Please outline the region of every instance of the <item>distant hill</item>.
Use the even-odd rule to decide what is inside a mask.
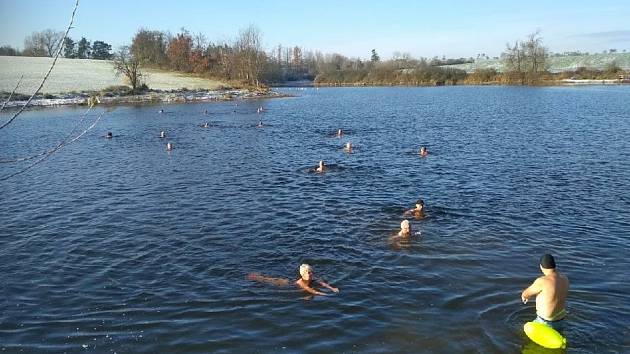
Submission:
[[[110,86],[123,85],[125,80],[120,76],[116,76],[111,61],[101,60],[59,58],[49,78],[40,93],[65,93],[73,91],[94,91],[103,89]],[[37,88],[52,62],[54,58],[41,57],[0,56],[0,91],[12,91],[22,75],[24,76],[17,93],[30,94]],[[224,84],[220,82],[196,77],[187,76],[179,73],[154,70],[145,70],[147,86],[152,89],[171,90],[183,88],[194,89],[216,89]]]
[[[591,69],[603,70],[610,63],[615,61],[617,65],[624,70],[630,70],[630,53],[614,53],[612,54],[595,54],[575,56],[550,57],[549,60],[550,65],[549,70],[553,72],[573,71],[580,67],[584,67]],[[469,73],[473,72],[478,69],[486,69],[493,68],[500,72],[504,69],[501,59],[490,59],[488,60],[478,60],[474,63],[470,63],[453,65],[446,65],[441,67],[448,68],[455,68],[463,70]]]

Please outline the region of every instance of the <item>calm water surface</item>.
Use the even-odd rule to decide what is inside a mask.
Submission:
[[[0,348],[1,352],[190,353],[223,352],[424,352],[535,353],[546,352],[523,336],[522,325],[534,317],[534,303],[520,304],[520,291],[539,275],[538,260],[542,253],[551,251],[572,282],[568,305],[567,335],[570,353],[617,353],[630,351],[630,285],[628,281],[630,212],[630,86],[564,88],[460,87],[428,88],[344,88],[289,90],[298,97],[259,101],[117,108],[107,113],[93,131],[21,176],[0,182]],[[85,108],[58,108],[28,112],[0,133],[3,160],[38,153],[57,144],[80,120]],[[317,274],[342,290],[337,296],[308,298],[298,290],[247,281],[249,272],[296,279],[300,263],[310,263]],[[427,218],[411,221],[415,234],[410,242],[394,247],[388,239],[398,228],[404,212],[419,196],[426,201]],[[305,172],[322,158],[334,167],[323,176]],[[168,154],[157,134],[164,129],[176,149]],[[0,164],[0,178],[29,164]],[[431,155],[422,159],[415,154],[420,145],[427,145]],[[350,140],[356,148],[352,154],[343,153],[342,145]],[[332,136],[339,127],[349,132],[342,139]],[[108,130],[116,136],[111,141],[102,137]],[[255,114],[260,104],[269,110]],[[254,127],[261,118],[266,127]],[[207,120],[213,127],[198,127]]]

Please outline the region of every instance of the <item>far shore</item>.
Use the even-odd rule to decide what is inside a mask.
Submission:
[[[74,93],[51,95],[38,96],[29,103],[29,107],[46,107],[68,105],[126,105],[149,104],[168,104],[194,102],[201,102],[226,101],[240,99],[256,99],[285,97],[289,96],[269,89],[218,89],[216,90],[171,90],[167,91],[151,90],[144,93],[133,95],[96,95],[88,93]],[[11,100],[6,104],[6,108],[18,108],[23,106],[27,103],[27,99]]]
[[[342,83],[320,82],[314,83],[310,86],[317,87],[425,87],[448,86],[528,86],[532,87],[555,86],[597,85],[625,85],[630,84],[630,80],[602,79],[562,79],[564,80],[542,81],[536,85],[526,85],[510,84],[502,82],[494,81],[475,83],[467,82],[445,83],[440,82],[434,83],[426,83],[413,85],[402,83],[365,83],[361,82],[349,83],[346,82]],[[297,87],[304,87],[304,85],[296,86]]]
[[[109,93],[103,94],[96,94],[92,92],[68,93],[38,95],[29,103],[29,107],[46,107],[70,105],[127,105],[150,104],[174,104],[179,103],[225,101],[240,99],[257,99],[287,97],[292,96],[267,88],[257,89],[221,89],[207,90],[203,89],[191,90],[186,89],[172,90],[149,90],[143,93],[134,95]],[[389,83],[385,84],[365,83],[322,83],[301,81],[296,86],[289,83],[276,87],[403,87],[467,86],[518,86],[498,82],[442,84],[409,85]],[[565,79],[556,81],[542,81],[539,86],[617,85],[630,84],[629,80],[592,80]],[[7,102],[5,108],[18,108],[24,106],[28,101],[22,93],[20,99]],[[4,101],[7,97],[0,99],[0,101]]]

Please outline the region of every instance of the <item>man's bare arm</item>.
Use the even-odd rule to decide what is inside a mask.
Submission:
[[[335,287],[334,287],[327,283],[322,280],[318,280],[318,283],[322,286],[336,293],[340,292],[339,291],[339,289]]]
[[[295,283],[302,288],[304,290],[312,294],[317,295],[326,295],[325,293],[318,291],[310,287],[305,285],[299,281]]]
[[[524,304],[529,300],[529,298],[538,294],[542,291],[542,282],[541,278],[537,278],[529,287],[524,290],[523,291],[521,295],[521,299]]]

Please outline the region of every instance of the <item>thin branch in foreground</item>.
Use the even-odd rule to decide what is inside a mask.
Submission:
[[[45,151],[41,153],[26,157],[17,158],[11,159],[0,159],[0,164],[5,163],[13,163],[25,161],[33,159],[47,154],[51,152],[57,148],[55,146],[53,149]],[[77,129],[83,122],[93,107],[92,104],[88,109],[82,116],[79,122],[74,126],[72,130],[57,146],[65,143],[73,136]]]
[[[38,164],[42,162],[53,154],[58,150],[67,145],[72,143],[80,138],[94,127],[106,112],[104,110],[91,125],[80,134],[71,140],[65,143],[63,142],[61,143],[53,149],[46,153],[43,157],[36,161],[32,164],[21,170],[11,174],[1,177],[0,176],[0,181],[8,180],[8,179],[27,171]]]
[[[13,90],[10,94],[6,101],[3,104],[1,108],[0,106],[0,111],[2,111],[5,107],[11,100],[12,97],[18,88],[24,76],[23,73],[17,83],[17,84]]]
[[[58,49],[55,57],[51,66],[37,89],[30,97],[26,103],[21,107],[19,111],[14,114],[7,122],[0,126],[0,130],[4,128],[20,115],[42,88],[44,84],[48,78],[54,67],[62,51],[63,47],[61,44]],[[73,23],[75,15],[77,9],[79,4],[79,0],[76,0],[75,6],[71,16],[70,22],[67,28],[61,41],[63,42],[68,35]]]

